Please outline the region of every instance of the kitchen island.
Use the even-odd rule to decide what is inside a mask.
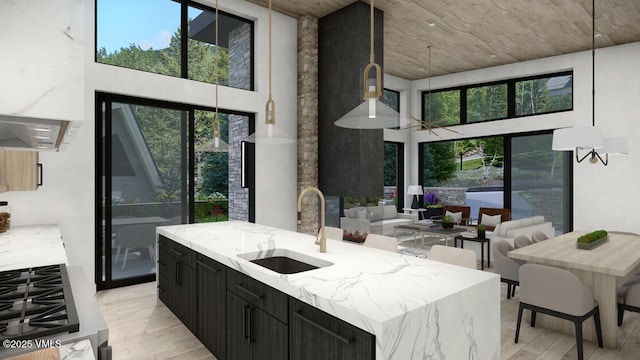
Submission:
[[[374,359],[460,359],[464,358],[500,359],[500,280],[498,275],[414,257],[396,254],[341,241],[328,240],[327,253],[320,253],[314,236],[238,221],[158,227],[159,239],[167,238],[225,266],[233,272],[242,274],[289,296],[292,304],[300,301],[375,336]],[[255,252],[268,256],[275,249],[286,249],[332,264],[321,268],[290,274],[280,274],[237,256]]]

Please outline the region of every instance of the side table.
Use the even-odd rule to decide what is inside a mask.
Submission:
[[[481,239],[476,237],[471,238],[462,236],[463,235],[459,235],[454,238],[454,247],[457,247],[458,240],[460,240],[461,248],[464,248],[464,241],[472,241],[480,243],[481,251],[481,270],[484,270],[484,246],[486,243],[487,253],[487,268],[490,268],[490,249],[491,247],[490,242],[490,238]]]
[[[405,214],[412,214],[415,212],[419,213],[418,214],[419,220],[423,220],[424,219],[424,215],[423,213],[428,209],[424,208],[415,208],[417,209],[409,208],[404,208],[402,209]]]

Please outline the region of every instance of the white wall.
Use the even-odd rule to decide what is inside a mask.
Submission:
[[[82,120],[83,124],[67,149],[58,153],[41,153],[40,157],[44,167],[44,185],[35,192],[11,192],[0,194],[0,199],[9,201],[12,208],[13,225],[57,223],[61,229],[70,263],[82,266],[90,281],[94,281],[95,197],[95,91],[103,91],[141,97],[208,106],[215,104],[215,86],[213,85],[94,63],[95,36],[94,1],[64,0],[67,6],[43,6],[48,0],[14,3],[19,8],[12,12],[0,11],[0,25],[6,21],[5,14],[21,18],[18,14],[29,14],[30,18],[47,18],[29,29],[35,30],[23,41],[33,41],[52,31],[67,28],[66,14],[70,12],[81,16],[79,23],[84,26],[83,55],[84,62],[73,71],[84,70],[83,87],[78,94],[57,99],[56,104],[63,103],[65,108],[80,113],[72,120]],[[257,147],[256,182],[256,222],[292,230],[296,229],[296,143],[281,145],[266,145],[259,143]],[[219,104],[221,108],[256,113],[256,129],[258,134],[265,134],[264,109],[268,94],[268,10],[245,1],[220,0],[220,9],[255,21],[255,92],[224,87],[220,87]],[[274,12],[273,17],[273,97],[277,105],[277,133],[283,133],[292,139],[296,139],[297,107],[297,21],[289,17]],[[54,45],[50,50],[45,46],[46,42],[38,41],[37,53],[31,53],[28,58],[38,58],[37,74],[46,74],[50,68],[42,66],[50,62],[65,62],[69,56]],[[11,28],[9,39],[21,38],[26,29],[22,25]],[[47,109],[54,110],[53,106],[43,106],[43,114],[48,114]],[[2,98],[12,90],[2,87]],[[15,51],[15,56],[27,56],[22,51]],[[215,1],[203,1],[202,3],[215,6]],[[15,58],[14,62],[19,63],[21,59]]]
[[[640,177],[640,150],[637,146],[640,130],[636,122],[640,109],[640,42],[596,50],[596,125],[604,127],[604,136],[628,136],[631,151],[630,155],[611,157],[608,167],[590,164],[586,161],[579,164],[574,161],[574,229],[579,230],[605,229],[630,231],[640,233],[640,222],[635,220],[636,207],[640,200],[640,192],[635,190]],[[431,85],[432,90],[460,85],[479,83],[574,69],[574,111],[459,126],[455,127],[460,135],[448,132],[440,132],[441,139],[424,131],[413,131],[411,138],[411,180],[416,183],[418,176],[417,143],[423,142],[550,129],[576,125],[587,126],[591,125],[592,64],[590,51],[571,54],[437,77],[432,78]],[[420,92],[428,89],[428,81],[424,79],[411,82],[411,104],[414,114],[420,114]]]

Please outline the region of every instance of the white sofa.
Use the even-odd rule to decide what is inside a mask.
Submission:
[[[418,219],[418,214],[410,214],[398,213],[395,205],[385,205],[381,206],[359,207],[344,210],[345,216],[340,218],[340,227],[345,230],[352,232],[356,231],[361,234],[365,233],[369,233],[393,236],[394,232],[393,228],[397,225],[415,223]]]
[[[530,238],[533,233],[537,231],[541,231],[546,234],[549,238],[555,237],[555,230],[553,227],[551,222],[545,221],[544,216],[536,216],[532,217],[507,221],[499,224],[494,230],[493,232],[487,232],[487,235],[491,240],[492,245],[495,241],[504,240],[513,246],[514,244],[514,238],[520,235],[525,235]],[[479,261],[481,256],[480,243],[469,241],[465,241],[464,244],[465,249],[470,249],[476,252],[477,258]],[[493,262],[494,253],[491,253],[491,262]],[[486,243],[485,246],[485,256],[486,258]]]

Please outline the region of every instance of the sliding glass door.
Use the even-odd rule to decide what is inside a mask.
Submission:
[[[241,184],[244,173],[251,165],[242,167],[243,160],[242,141],[252,132],[250,116],[241,114],[221,114],[221,138],[217,147],[213,137],[213,111],[209,109],[196,109],[186,105],[105,94],[98,94],[99,109],[98,164],[98,218],[96,249],[96,283],[99,289],[155,280],[156,262],[155,255],[156,227],[186,223],[224,221],[231,219],[253,221],[250,193],[252,181]]]

